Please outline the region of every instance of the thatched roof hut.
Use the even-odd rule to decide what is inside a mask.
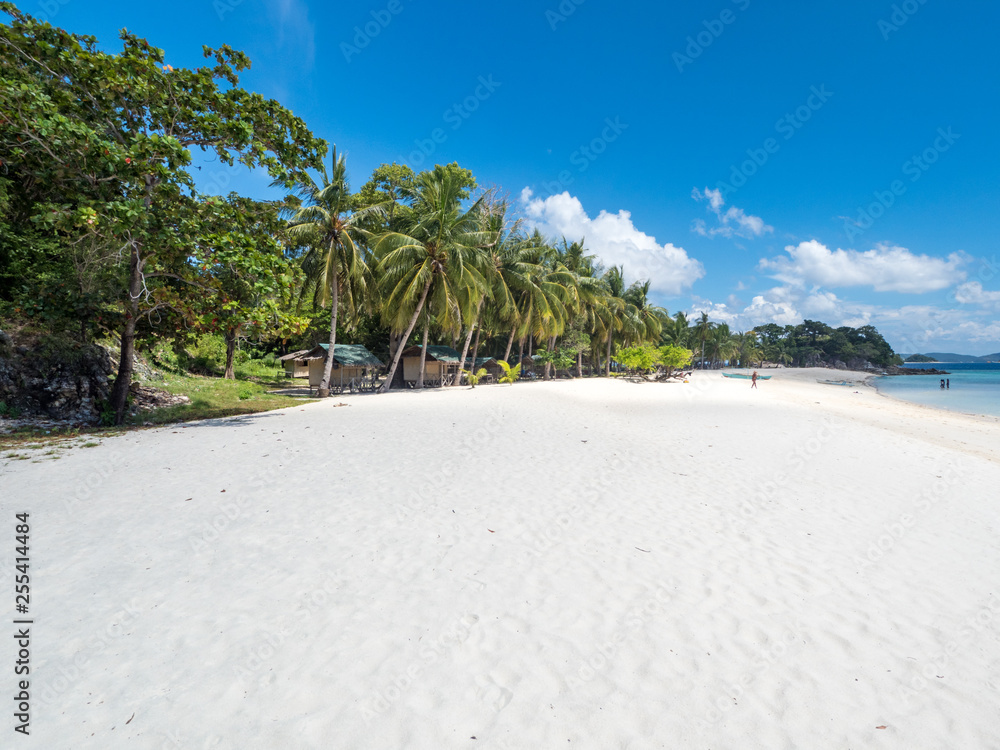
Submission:
[[[300,350],[277,358],[283,364],[287,377],[298,378],[303,378],[308,377],[308,363],[307,356],[311,350]]]
[[[461,356],[459,352],[449,346],[429,345],[427,350],[424,381],[426,385],[437,385],[442,383],[445,377],[456,374]],[[421,345],[414,345],[405,349],[402,354],[404,382],[418,382],[420,371]]]
[[[341,387],[350,384],[352,380],[358,381],[363,377],[369,376],[386,366],[363,345],[336,344],[332,368],[331,385]],[[321,382],[324,366],[329,350],[329,344],[321,344],[308,351],[304,358],[308,363],[309,381],[310,387],[318,387]]]

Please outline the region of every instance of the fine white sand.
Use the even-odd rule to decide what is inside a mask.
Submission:
[[[784,370],[752,391],[749,382],[698,372],[687,385],[593,380],[351,397],[256,416],[135,432],[40,463],[0,459],[1,579],[7,615],[12,615],[14,513],[31,513],[32,605],[31,738],[13,735],[14,644],[8,636],[0,647],[0,690],[7,700],[3,747],[61,748],[712,748],[1000,748],[1000,426],[996,420],[940,412],[880,397],[872,388],[818,385],[818,378],[858,377],[850,373]]]

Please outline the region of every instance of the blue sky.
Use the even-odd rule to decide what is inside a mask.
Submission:
[[[117,28],[126,27],[164,49],[174,67],[199,65],[201,45],[229,44],[248,53],[255,63],[241,83],[285,104],[306,120],[315,133],[344,149],[355,188],[382,162],[405,161],[415,168],[455,161],[473,170],[482,185],[500,185],[515,198],[528,221],[552,235],[580,239],[608,264],[625,263],[627,275],[651,277],[657,301],[671,311],[703,311],[741,331],[763,322],[794,323],[808,317],[837,325],[876,324],[898,351],[953,351],[982,354],[1000,351],[1000,255],[995,238],[1000,206],[1000,60],[994,35],[1000,24],[1000,4],[964,0],[844,0],[810,3],[721,0],[658,4],[588,0],[488,3],[400,0],[338,4],[309,0],[181,0],[155,4],[118,0],[21,0],[21,9],[74,31],[93,34],[113,49]],[[267,195],[267,177],[225,171],[207,162],[199,175],[203,189]]]

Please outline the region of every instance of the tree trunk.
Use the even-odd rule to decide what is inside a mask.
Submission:
[[[324,365],[323,375],[318,390],[318,398],[327,398],[330,394],[330,382],[335,351],[339,303],[339,282],[337,273],[336,264],[334,264],[333,273],[331,281],[331,302],[332,306],[329,349]]]
[[[556,379],[556,372],[554,366],[551,362],[546,362],[544,378],[545,380]],[[556,336],[551,336],[548,340],[548,351],[550,355],[553,353],[556,339]],[[550,379],[550,372],[552,376]]]
[[[380,392],[388,391],[390,388],[406,343],[414,327],[421,312],[429,292],[433,279],[429,279],[426,283],[416,309],[413,314],[406,330],[402,337],[391,363],[386,380],[380,388]]]
[[[465,336],[465,343],[462,347],[462,357],[458,361],[458,375],[455,376],[455,381],[454,385],[460,385],[462,381],[462,372],[465,368],[465,358],[469,352],[469,342],[472,341],[472,332],[479,324],[479,311],[483,309],[483,304],[481,300],[476,310],[476,315],[469,327],[469,331]]]
[[[583,377],[582,366],[582,349],[577,351],[577,375],[580,379]]]
[[[225,332],[226,354],[226,364],[225,368],[224,379],[235,380],[234,362],[237,338],[237,331],[234,329],[229,329]]]
[[[477,327],[472,352],[472,358],[470,366],[470,371],[475,372],[476,370],[476,363],[478,356],[478,351],[480,342],[481,326]]]
[[[613,337],[610,331],[608,333],[608,339],[607,346],[605,368],[606,366],[606,376],[610,378],[611,370],[611,357],[612,339]]]
[[[525,339],[523,335],[519,340],[519,352],[518,363],[523,365],[524,353],[524,345]]]
[[[476,326],[476,321],[473,321],[466,336],[461,356],[454,386],[459,386],[461,383],[462,376],[466,359],[468,353],[473,332]]]
[[[512,347],[516,329],[512,328],[507,344],[503,360],[509,363],[510,354]]]
[[[421,389],[424,387],[424,383],[426,364],[426,358],[429,333],[429,325],[430,321],[429,316],[426,319],[423,334],[423,342],[420,361],[420,369],[416,388]]]
[[[133,368],[135,334],[138,315],[139,301],[142,289],[141,274],[141,263],[137,244],[133,243],[130,256],[129,299],[126,312],[126,325],[121,337],[120,360],[117,374],[110,397],[110,406],[114,411],[115,425],[121,425],[126,417],[127,401]]]
[[[400,339],[400,332],[390,332],[389,343],[389,362],[394,358],[396,353],[404,344]],[[401,369],[397,371],[396,376],[391,383],[387,381],[388,385],[387,390],[394,388],[402,388],[404,384],[404,371]]]

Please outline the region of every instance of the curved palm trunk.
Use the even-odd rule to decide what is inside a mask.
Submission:
[[[335,352],[339,302],[339,284],[335,267],[331,284],[331,294],[332,304],[331,323],[328,354],[324,364],[323,375],[318,390],[318,398],[327,398],[330,394],[330,382]]]
[[[461,384],[462,376],[472,337],[473,332],[476,326],[475,322],[472,323],[466,336],[462,352],[459,363],[458,370],[455,381],[453,385],[457,387]]]
[[[378,392],[384,392],[389,390],[398,366],[402,353],[405,348],[406,342],[411,334],[427,298],[431,285],[433,279],[429,279],[426,283],[421,297],[405,332],[400,341],[388,371],[386,380],[380,388]]]
[[[426,367],[426,357],[429,333],[429,316],[425,322],[423,337],[423,342],[420,361],[420,368],[418,380],[416,387],[421,390],[424,386],[424,382]]]
[[[476,364],[478,356],[478,351],[480,342],[481,326],[477,327],[477,328],[472,350],[472,357],[470,365],[470,371],[475,372]]]
[[[546,362],[544,374],[544,380],[555,379],[554,367],[551,362]],[[552,335],[547,342],[547,348],[549,353],[552,354],[555,343],[556,337]]]
[[[612,339],[613,337],[609,330],[606,357],[605,368],[606,366],[606,376],[610,378],[611,370],[611,355]]]
[[[514,339],[515,334],[515,330],[512,328],[507,344],[503,360],[509,362],[509,359]]]
[[[577,375],[580,379],[583,377],[582,364],[582,349],[578,350],[577,357]]]

